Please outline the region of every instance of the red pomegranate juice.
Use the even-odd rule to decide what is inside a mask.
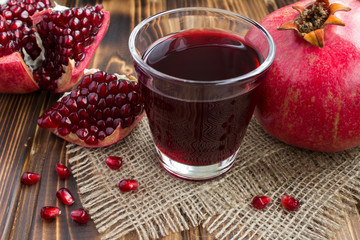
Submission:
[[[148,87],[154,79],[154,75],[150,78],[145,74],[141,74],[141,70],[137,69],[141,91],[146,106],[146,110],[155,144],[160,151],[172,159],[190,165],[200,166],[214,164],[220,162],[233,155],[239,147],[255,107],[256,89],[246,93],[222,100],[211,100],[207,101],[185,100],[175,97],[170,97],[171,93],[165,95],[154,91]],[[261,63],[261,58],[255,50],[246,44],[244,40],[240,37],[229,33],[210,30],[193,30],[182,32],[172,35],[157,42],[144,54],[143,59],[151,67],[161,72],[174,77],[202,81],[214,81],[237,77],[256,69]],[[198,90],[193,92],[188,90],[185,95],[189,96],[199,94]]]

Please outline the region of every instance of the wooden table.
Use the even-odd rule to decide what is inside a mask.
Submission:
[[[92,220],[84,225],[77,224],[70,219],[69,215],[71,210],[81,207],[77,190],[75,179],[71,177],[65,181],[59,180],[55,171],[55,164],[59,162],[67,164],[66,142],[47,131],[37,127],[36,120],[41,113],[55,102],[59,95],[39,91],[35,93],[23,95],[16,95],[0,94],[0,234],[0,239],[47,239],[101,239]],[[95,67],[112,72],[133,73],[131,57],[127,45],[128,38],[131,31],[142,19],[161,11],[178,7],[201,6],[215,7],[231,10],[248,16],[258,21],[274,10],[285,5],[296,2],[293,0],[169,0],[103,0],[104,9],[111,11],[111,24],[93,60],[91,67]],[[50,222],[42,221],[39,213],[42,206],[56,204],[56,190],[64,186],[74,193],[77,201],[63,213],[66,217],[59,218],[55,221]],[[346,223],[337,235],[337,239],[360,239],[360,203],[354,207],[355,213],[349,215]],[[163,239],[215,239],[201,227],[194,227],[187,231],[173,234]],[[30,187],[21,184],[19,180],[21,175],[25,171],[40,173],[42,178],[41,182]],[[58,0],[60,4],[69,6],[91,4],[96,2],[83,0],[74,1]],[[129,235],[124,239],[136,239],[136,235]]]

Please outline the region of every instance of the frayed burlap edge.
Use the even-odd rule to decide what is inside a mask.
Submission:
[[[256,121],[252,120],[233,169],[221,178],[203,183],[197,183],[179,180],[167,174],[156,162],[156,155],[145,118],[128,137],[117,144],[102,149],[90,149],[68,144],[69,161],[72,165],[72,171],[77,182],[83,207],[89,211],[98,231],[102,234],[102,239],[118,239],[135,230],[139,239],[155,239],[173,232],[188,230],[190,225],[196,226],[202,224],[218,239],[248,239],[256,236],[260,239],[329,239],[344,223],[344,218],[359,198],[360,194],[360,152],[359,148],[339,153],[318,153],[297,149],[277,141],[264,132]],[[301,200],[301,208],[295,212],[289,212],[282,207],[279,199],[284,192]],[[132,193],[120,193],[117,187],[118,182],[125,178],[136,178],[140,184],[139,190]],[[264,211],[256,211],[251,206],[251,198],[258,194],[271,196],[272,202]],[[116,155],[124,157],[124,164],[119,171],[110,171],[103,162],[108,155]]]

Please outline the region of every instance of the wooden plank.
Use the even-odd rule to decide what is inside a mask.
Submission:
[[[32,136],[33,136],[36,124],[36,119],[38,115],[41,103],[44,99],[46,95],[39,93],[33,93],[35,94],[19,95],[10,95],[4,94],[0,95],[0,106],[1,111],[0,116],[0,127],[1,131],[0,142],[0,201],[0,216],[3,216],[0,222],[0,238],[5,238],[9,235],[12,224],[15,217],[15,211],[20,193],[20,188],[21,186],[19,180],[24,167],[26,168],[27,164],[26,160],[29,152]],[[36,169],[27,168],[30,171],[36,171]]]

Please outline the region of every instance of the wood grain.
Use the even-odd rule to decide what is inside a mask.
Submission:
[[[67,164],[65,142],[48,131],[37,127],[36,120],[41,113],[55,102],[59,95],[39,91],[31,94],[21,95],[0,94],[0,217],[0,239],[47,239],[101,239],[92,220],[83,226],[72,221],[69,216],[71,210],[81,207],[77,190],[75,179],[59,180],[55,171],[55,164],[59,162]],[[91,66],[111,72],[133,73],[132,62],[127,45],[128,38],[131,31],[140,21],[149,16],[164,10],[181,7],[202,6],[221,8],[240,13],[259,21],[269,13],[281,7],[296,1],[293,0],[169,0],[103,0],[104,9],[111,11],[111,22],[108,31],[94,57]],[[353,212],[347,218],[347,225],[343,226],[335,238],[350,240],[360,239],[360,229],[359,204],[353,207]],[[161,239],[168,240],[172,239],[181,240],[189,239],[200,240],[211,240],[216,239],[199,225],[181,233],[174,233]],[[39,214],[41,207],[46,205],[53,205],[58,206],[63,210],[63,216],[54,221],[46,222],[42,221]],[[61,187],[68,187],[76,199],[76,203],[69,207],[60,206],[54,193]],[[32,186],[21,185],[19,179],[24,171],[30,171],[40,173],[42,178],[40,183]],[[79,6],[87,4],[96,4],[94,0],[64,0],[57,3],[69,6]],[[137,239],[136,234],[130,234],[122,239]]]

